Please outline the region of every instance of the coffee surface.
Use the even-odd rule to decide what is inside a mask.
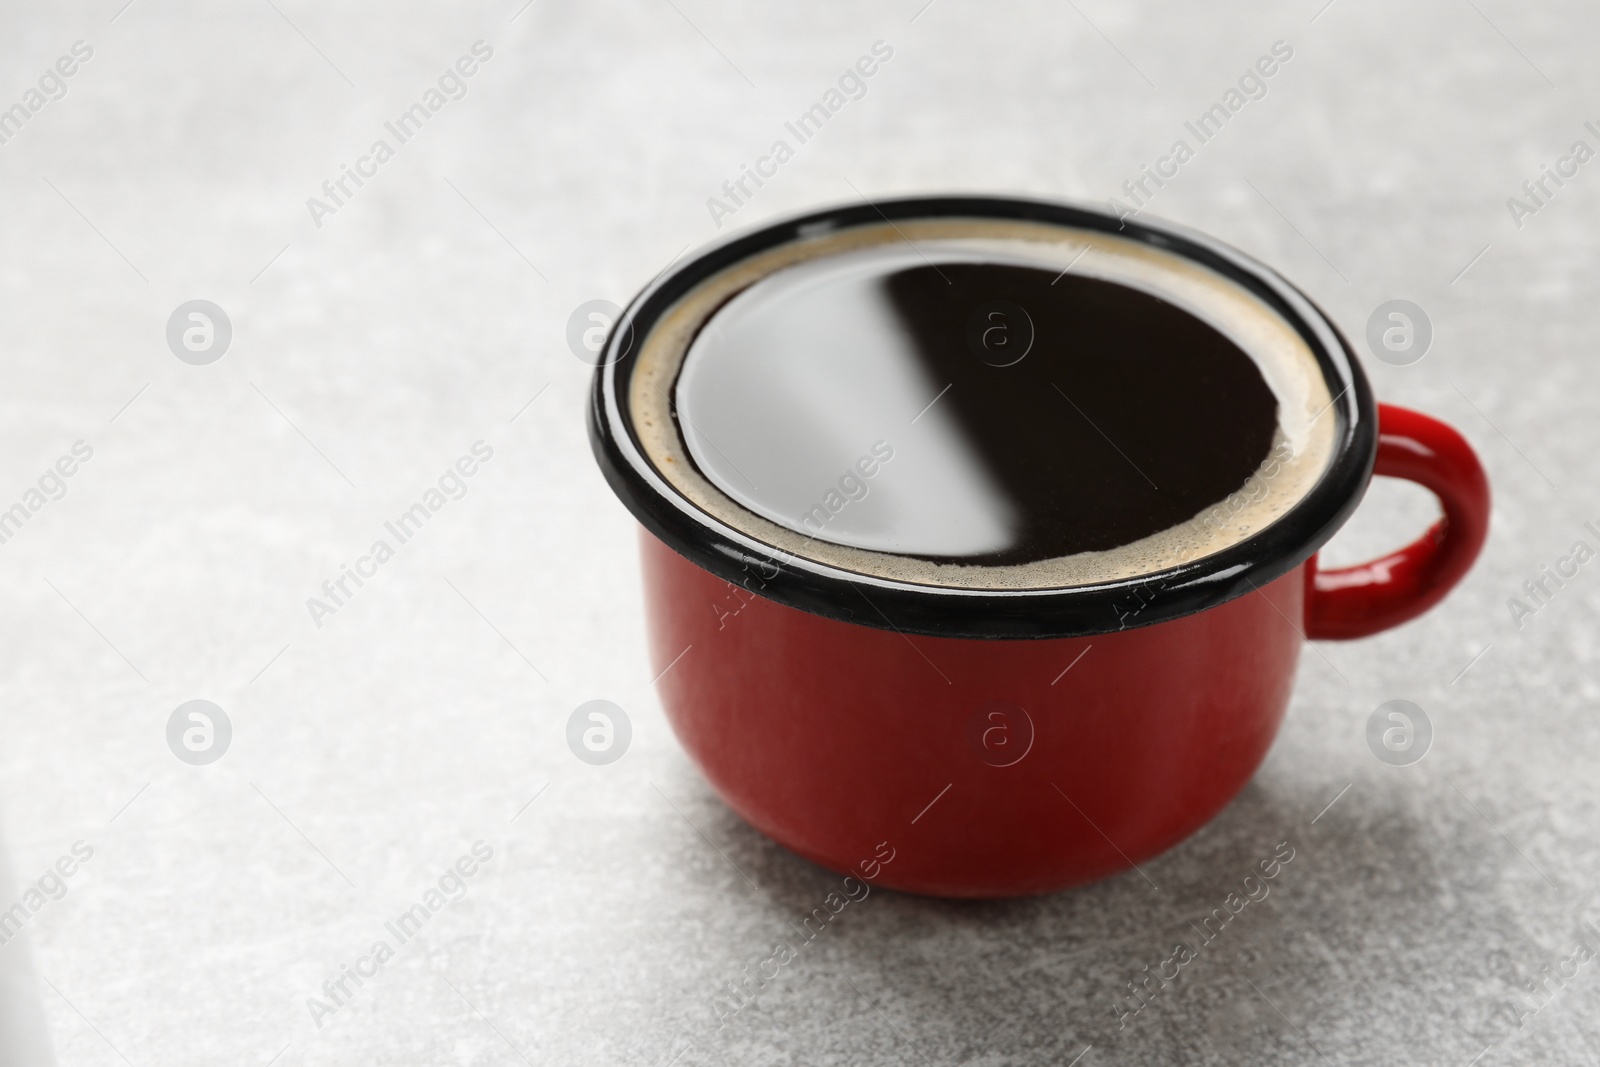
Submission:
[[[1160,296],[1116,282],[1015,263],[908,258],[908,248],[885,248],[793,270],[744,291],[716,313],[693,344],[676,397],[683,432],[702,471],[752,510],[818,539],[928,560],[994,565],[1026,563],[1129,545],[1184,522],[1239,489],[1269,455],[1278,429],[1278,400],[1251,356],[1213,326]]]
[[[927,378],[948,380],[946,429],[970,452],[1008,507],[1010,544],[968,559],[983,564],[1021,563],[1123,546],[1176,525],[1240,488],[1268,454],[1277,429],[1277,401],[1251,357],[1216,329],[1158,296],[1108,281],[1009,265],[956,263],[898,271],[882,279],[882,288],[913,343],[903,351]]]
[[[1030,220],[908,219],[809,234],[725,266],[676,299],[645,332],[625,386],[633,435],[655,471],[690,506],[768,547],[777,561],[801,558],[875,579],[970,589],[1011,590],[1066,588],[1153,574],[1233,547],[1286,515],[1317,484],[1332,454],[1337,418],[1320,364],[1297,329],[1251,290],[1161,246]]]

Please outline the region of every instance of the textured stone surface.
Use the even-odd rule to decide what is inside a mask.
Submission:
[[[1518,228],[1505,199],[1591,134],[1599,21],[1579,3],[1226,3],[1181,10],[1112,2],[747,5],[710,2],[323,5],[100,0],[94,4],[12,5],[0,18],[0,107],[10,107],[79,39],[94,55],[0,150],[0,508],[11,506],[79,439],[94,456],[0,551],[1,805],[12,871],[26,886],[82,840],[94,854],[28,922],[43,1014],[62,1064],[276,1064],[1062,1063],[1195,1063],[1547,1064],[1600,1060],[1600,965],[1535,1001],[1525,987],[1572,956],[1599,871],[1594,667],[1600,579],[1591,563],[1519,628],[1505,603],[1597,521],[1594,343],[1600,162],[1586,165]],[[718,232],[705,203],[879,39],[895,49],[885,66],[727,225],[826,201],[928,189],[981,189],[1102,200],[1153,163],[1280,38],[1294,56],[1154,198],[1151,212],[1208,230],[1283,269],[1358,338],[1378,303],[1407,297],[1432,316],[1433,350],[1413,367],[1368,364],[1380,395],[1453,420],[1481,450],[1497,491],[1492,539],[1476,572],[1442,608],[1397,633],[1307,653],[1287,725],[1255,782],[1209,828],[1136,874],[1039,900],[955,904],[877,893],[849,910],[719,1033],[711,1001],[837,883],[740,824],[689,766],[659,712],[645,659],[632,522],[593,469],[581,420],[588,371],[565,347],[567,315],[586,299],[623,300],[682,250]],[[1272,888],[1119,1031],[1112,1001],[1283,840],[1297,851]],[[344,607],[315,627],[305,604],[481,439],[494,456]],[[305,1004],[481,839],[494,857],[319,1030]],[[494,55],[347,203],[315,225],[305,204],[481,38]],[[1331,554],[1352,561],[1404,540],[1430,515],[1424,494],[1379,484]],[[1410,768],[1380,763],[1363,740],[1368,715],[1393,697],[1420,703],[1436,726],[1432,752]],[[612,766],[580,764],[563,740],[571,709],[600,696],[628,709],[634,745]],[[195,297],[217,302],[235,327],[230,350],[210,367],[180,363],[163,338],[172,309]],[[164,734],[172,709],[195,697],[217,702],[234,726],[230,751],[206,768],[176,760]],[[8,990],[20,942],[0,949]]]

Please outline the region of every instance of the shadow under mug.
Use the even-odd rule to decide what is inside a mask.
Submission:
[[[642,524],[643,572],[653,670],[668,718],[686,750],[728,804],[758,830],[813,862],[893,888],[940,896],[999,897],[1052,891],[1127,870],[1195,832],[1243,788],[1267,753],[1286,709],[1304,641],[1358,638],[1401,624],[1434,606],[1467,571],[1486,537],[1491,495],[1481,464],[1459,433],[1424,414],[1376,402],[1348,343],[1311,300],[1269,269],[1206,236],[1063,204],[991,197],[905,198],[815,212],[722,241],[650,284],[614,327],[595,379],[589,431],[607,480]],[[1335,451],[1318,483],[1287,514],[1238,545],[1148,576],[1068,589],[995,591],[928,587],[847,573],[769,546],[697,509],[654,470],[631,430],[627,387],[637,346],[664,311],[703,279],[762,250],[849,227],[920,218],[1023,219],[1117,234],[1194,260],[1253,292],[1303,336],[1323,371],[1337,424]],[[1322,571],[1315,554],[1352,513],[1373,473],[1418,482],[1438,497],[1443,515],[1422,537],[1396,552],[1360,566]]]

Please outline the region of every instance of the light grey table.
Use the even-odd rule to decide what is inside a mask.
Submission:
[[[19,104],[0,144],[0,511],[22,503],[27,517],[0,545],[1,811],[25,934],[0,949],[11,1012],[41,1012],[61,1064],[701,1064],[1593,1063],[1600,1058],[1600,964],[1575,962],[1597,879],[1596,562],[1519,621],[1507,604],[1600,520],[1595,332],[1600,163],[1587,163],[1533,204],[1521,189],[1584,142],[1598,150],[1600,18],[1574,1],[1535,8],[1493,0],[1255,4],[834,3],[760,8],[708,0],[355,5],[103,0],[8,8],[0,18],[0,109]],[[688,245],[804,205],[919,190],[978,189],[1105,201],[1159,158],[1279,40],[1294,54],[1149,200],[1148,212],[1209,230],[1284,270],[1360,339],[1375,307],[1401,297],[1425,308],[1435,337],[1418,364],[1368,364],[1380,395],[1451,419],[1480,448],[1497,491],[1492,539],[1477,570],[1443,608],[1393,634],[1307,652],[1287,725],[1254,783],[1210,826],[1137,874],[1039,900],[952,904],[879,892],[855,905],[720,1031],[715,1001],[838,882],[752,832],[724,808],[685,759],[660,714],[644,653],[633,523],[594,470],[580,418],[589,371],[566,347],[567,317],[585,300],[624,300]],[[1296,850],[1271,891],[1119,1030],[1114,1000],[1283,840]],[[893,57],[732,216],[709,203],[880,40]],[[1410,538],[1431,514],[1422,492],[1380,483],[1329,556],[1351,562]],[[615,700],[632,718],[632,748],[609,767],[579,763],[563,740],[569,713],[590,698]],[[480,440],[493,454],[389,561],[362,565],[369,546]],[[1402,697],[1426,709],[1435,738],[1414,766],[1381,763],[1364,740],[1373,709]],[[191,366],[168,348],[168,317],[194,298],[223,308],[233,334],[220,361]],[[183,763],[167,742],[173,709],[200,698],[224,709],[232,741],[211,765]],[[451,897],[403,945],[387,927],[443,879]],[[306,604],[349,565],[372,575],[316,618]],[[323,988],[348,966],[372,973],[335,1002]],[[45,474],[80,441],[93,455],[58,482]],[[481,40],[471,75],[431,87]]]

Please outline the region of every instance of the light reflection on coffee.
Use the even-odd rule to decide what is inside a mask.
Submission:
[[[1309,350],[1281,319],[1240,288],[1184,260],[1118,239],[1040,225],[947,221],[907,224],[922,235],[845,233],[772,253],[709,280],[679,303],[646,342],[634,377],[635,425],[653,463],[706,509],[776,547],[864,573],[942,584],[1003,588],[1070,585],[1146,573],[1235,544],[1280,515],[1309,489],[1326,463],[1333,419],[1317,420],[1330,399]]]

